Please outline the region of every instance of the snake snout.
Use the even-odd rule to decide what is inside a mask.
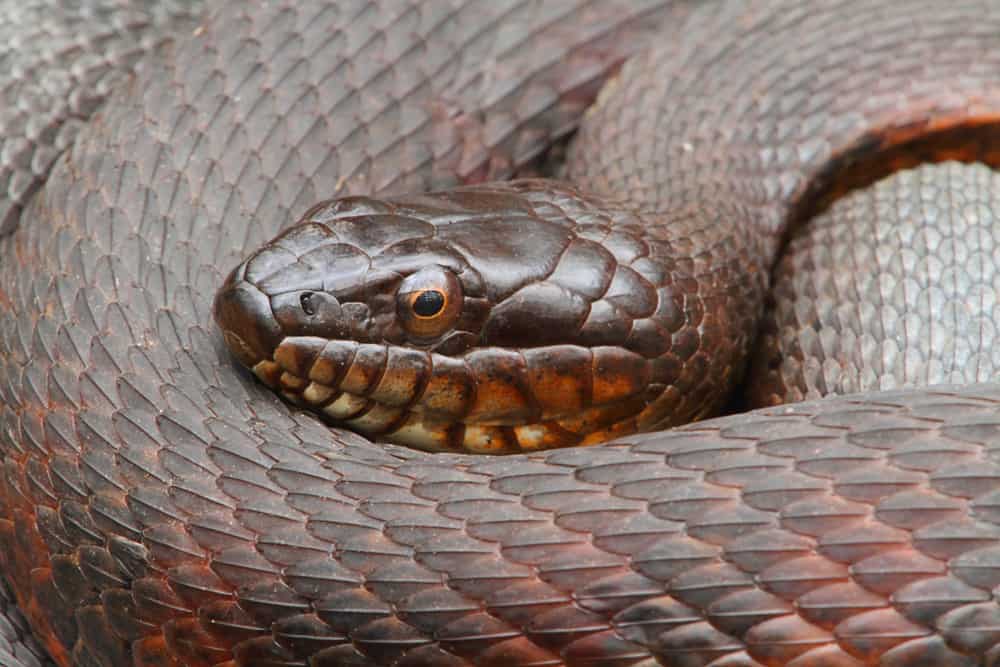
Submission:
[[[239,272],[234,270],[217,294],[214,303],[213,310],[215,319],[223,333],[226,344],[237,358],[248,367],[252,367],[261,360],[270,359],[284,336],[282,329],[272,311],[270,299],[254,285],[239,277]]]

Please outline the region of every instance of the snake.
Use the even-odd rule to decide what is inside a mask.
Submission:
[[[990,383],[995,259],[989,230],[1000,103],[1000,6],[987,0],[957,2],[572,0],[239,1],[143,3],[96,2],[4,5],[14,52],[55,70],[5,66],[0,255],[0,571],[0,657],[4,665],[150,666],[507,665],[897,666],[994,664],[1000,654],[1000,513],[1000,386]],[[946,295],[971,294],[981,316],[965,339],[938,326],[970,320]],[[751,411],[713,417],[743,385]],[[901,276],[912,267],[945,279],[934,287]],[[554,181],[542,157],[567,158]]]

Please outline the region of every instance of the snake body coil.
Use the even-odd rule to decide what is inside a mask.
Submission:
[[[220,3],[197,28],[159,47],[89,122],[23,211],[17,232],[0,241],[0,557],[7,582],[36,635],[59,665],[639,665],[977,665],[998,660],[1000,609],[992,594],[1000,576],[1000,429],[1000,387],[983,384],[880,392],[771,408],[583,448],[501,457],[430,454],[370,441],[289,406],[237,366],[212,320],[212,298],[226,271],[324,197],[353,195],[351,213],[376,218],[393,205],[415,220],[442,200],[402,195],[509,176],[575,127],[606,77],[646,43],[657,45],[629,62],[584,120],[567,173],[588,196],[568,188],[562,212],[605,197],[629,197],[640,219],[668,210],[692,225],[670,243],[698,251],[669,274],[702,285],[693,266],[716,250],[734,264],[769,267],[787,224],[843,187],[846,164],[871,181],[891,166],[955,158],[995,163],[988,140],[1000,106],[1000,13],[993,3],[748,2],[698,5],[662,2],[294,2]],[[453,196],[464,220],[491,196],[522,212],[540,193],[530,181]],[[696,380],[711,362],[700,348],[723,335],[698,326],[703,339],[670,338]],[[271,341],[242,318],[226,332],[239,354]],[[657,374],[669,364],[635,325],[625,337]],[[765,398],[812,389],[775,380],[769,351],[760,363]],[[305,313],[331,307],[313,288],[296,288],[295,302]],[[400,227],[374,225],[364,243],[398,241]],[[736,216],[753,224],[719,236],[709,222]],[[516,342],[525,330],[513,319],[490,331]],[[347,204],[312,209],[331,228]],[[525,401],[524,416],[551,421],[547,406]],[[624,253],[629,241],[608,228],[602,243]],[[708,309],[676,297],[711,321],[720,295],[707,297]],[[6,633],[17,661],[37,665],[35,658]],[[650,265],[632,271],[661,292]],[[699,392],[697,383],[672,398],[681,406]],[[610,303],[627,313],[634,304],[623,291]],[[959,190],[969,172],[950,164]],[[727,339],[734,351],[750,345],[740,335]],[[561,422],[539,441],[570,432]],[[764,279],[739,288],[758,296]],[[657,396],[673,396],[663,374]],[[290,374],[283,389],[305,391]],[[284,362],[306,365],[296,351]]]

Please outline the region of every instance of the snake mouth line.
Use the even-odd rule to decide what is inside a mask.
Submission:
[[[606,388],[597,401],[590,400],[585,407],[575,403],[567,409],[545,408],[530,387],[508,377],[491,387],[493,396],[478,398],[476,388],[490,389],[490,378],[477,378],[465,360],[393,346],[292,337],[281,342],[271,357],[241,358],[257,378],[292,404],[314,411],[331,424],[344,426],[377,440],[386,439],[423,450],[485,454],[504,454],[600,443],[618,434],[635,431],[644,411],[657,408],[658,398],[635,375],[623,370],[631,378],[612,391]],[[569,387],[566,381],[580,385],[584,379],[564,377],[562,397],[581,392],[579,387]],[[227,332],[227,343],[236,349],[250,349],[235,333]]]

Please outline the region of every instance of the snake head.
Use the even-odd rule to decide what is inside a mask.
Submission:
[[[233,270],[215,298],[215,316],[231,349],[241,361],[251,367],[307,339],[353,344],[406,346],[430,352],[446,350],[454,354],[476,344],[487,309],[481,279],[462,257],[435,237],[435,226],[371,199],[356,197],[321,204],[309,212],[301,222],[282,233]]]
[[[321,413],[327,419],[374,437],[427,449],[497,453],[591,443],[656,424],[665,410],[689,420],[674,385],[681,380],[696,388],[702,380],[698,332],[684,325],[683,298],[673,294],[673,278],[659,254],[664,250],[635,216],[586,198],[567,187],[539,180],[380,200],[354,196],[323,203],[232,271],[215,300],[215,317],[234,356],[288,400]]]

